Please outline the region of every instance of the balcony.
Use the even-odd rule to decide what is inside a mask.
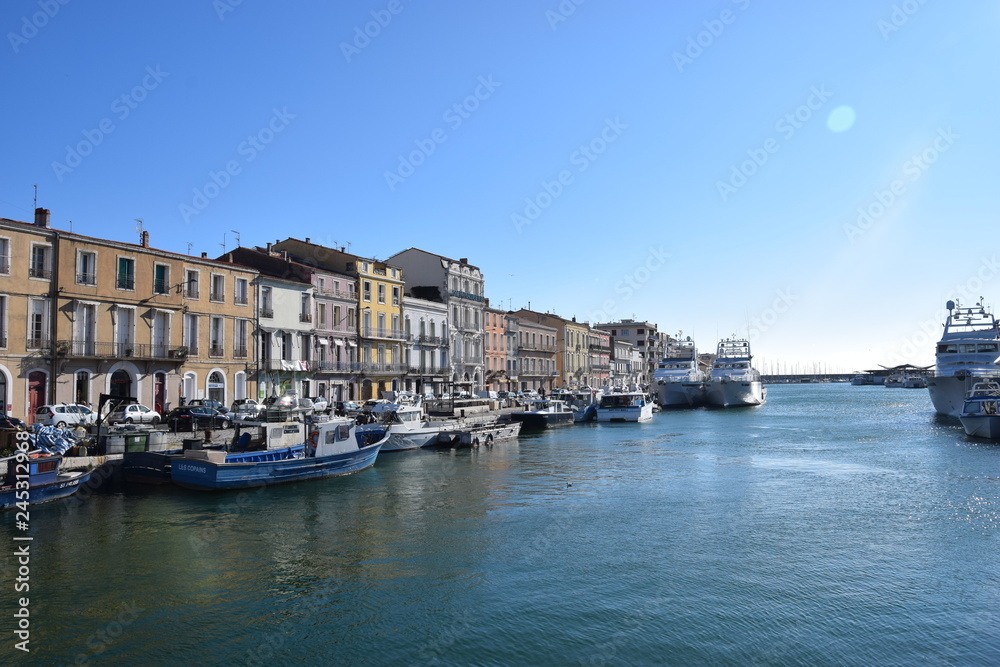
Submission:
[[[238,347],[234,349],[233,357],[236,359],[246,359],[248,356],[248,349],[245,347]]]
[[[29,266],[29,277],[34,278],[39,278],[49,280],[52,276],[52,271],[49,269],[37,266]]]
[[[199,289],[197,285],[189,285],[185,287],[184,294],[185,298],[194,299],[198,299],[200,294]]]
[[[269,307],[261,307],[260,312],[260,318],[273,318],[274,316],[273,310]]]
[[[549,345],[538,343],[525,342],[527,343],[520,343],[519,348],[520,351],[532,351],[553,353],[558,351],[558,346],[554,345]]]
[[[610,345],[602,343],[592,343],[588,345],[590,351],[606,352],[610,352]]]
[[[454,297],[466,299],[481,302],[485,302],[485,297],[473,294],[458,290],[452,289],[449,294]]]
[[[46,349],[50,346],[49,339],[45,338],[28,338],[26,342],[26,349]]]
[[[308,360],[291,360],[269,359],[263,361],[261,365],[263,370],[274,371],[299,372],[312,372],[314,369],[314,363]]]
[[[224,302],[224,292],[220,290],[212,290],[210,293],[210,301],[217,302]]]
[[[300,322],[307,323],[312,323],[312,317],[311,313],[306,312],[302,312],[300,315]]]
[[[248,296],[245,294],[237,294],[235,297],[235,305],[248,305]]]
[[[223,358],[225,355],[225,351],[222,346],[217,344],[212,344],[209,349],[209,358]]]
[[[419,335],[415,341],[418,344],[428,346],[441,346],[448,345],[448,339],[443,337],[435,336]]]
[[[116,285],[117,289],[128,290],[134,290],[135,286],[134,276],[128,275],[117,275]]]
[[[169,281],[161,279],[154,279],[153,288],[153,292],[156,294],[169,294],[170,288]]]
[[[363,329],[362,336],[368,338],[377,338],[395,340],[407,340],[409,337],[404,330],[382,328],[366,326]]]
[[[83,285],[89,285],[91,286],[96,285],[96,274],[92,273],[78,273],[76,277],[76,283]]]
[[[407,365],[402,363],[389,363],[363,362],[361,372],[372,375],[378,375],[401,374],[407,371]]]
[[[362,365],[360,362],[328,361],[321,361],[313,364],[314,369],[321,372],[336,373],[356,373],[361,371]]]
[[[321,287],[315,287],[315,293],[319,295],[326,296],[341,297],[341,291],[333,287],[327,286]]]
[[[189,354],[196,354],[197,350],[192,351],[185,347],[173,347],[163,344],[142,344],[115,342],[108,342],[85,340],[59,340],[56,349],[57,355],[69,358],[92,358],[96,359],[127,358],[144,360],[173,360],[179,362],[183,362]]]
[[[4,336],[0,336],[0,348],[6,348],[7,346],[7,339],[5,335]]]
[[[420,366],[418,367],[409,367],[407,371],[408,375],[417,377],[440,376],[445,376],[450,374],[450,368],[446,367],[424,366]]]
[[[9,257],[0,257],[0,274],[9,274],[10,270],[10,261]]]

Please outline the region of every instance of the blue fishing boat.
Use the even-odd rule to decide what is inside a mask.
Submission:
[[[228,454],[219,451],[189,450],[172,462],[170,469],[171,480],[177,485],[198,490],[214,490],[239,489],[343,475],[355,472],[373,465],[380,450],[387,437],[384,431],[359,433],[353,420],[340,418],[313,425],[305,444],[254,452]]]
[[[0,509],[13,507],[20,503],[35,504],[67,497],[76,492],[90,477],[90,471],[76,471],[60,473],[59,468],[62,461],[62,455],[33,452],[27,458],[14,456],[6,459],[7,469],[3,484],[0,488]],[[19,481],[22,485],[27,481],[27,498],[24,494],[25,489],[17,489]]]

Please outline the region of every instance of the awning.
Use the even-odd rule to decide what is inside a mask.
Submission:
[[[317,341],[319,345],[323,345],[324,346],[328,345],[328,341],[326,339],[322,338],[318,338]]]
[[[335,345],[339,347],[343,347],[344,343],[342,340],[338,339],[334,339],[334,341]]]
[[[353,347],[357,347],[357,342],[353,341],[348,341],[349,346]]]

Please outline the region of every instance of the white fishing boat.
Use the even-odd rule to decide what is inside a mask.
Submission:
[[[699,369],[695,343],[689,337],[684,340],[667,341],[664,358],[657,364],[653,377],[653,383],[657,401],[661,407],[697,407],[705,404],[705,389],[706,374]]]
[[[941,339],[937,342],[935,371],[927,380],[929,395],[937,413],[954,417],[960,416],[967,395],[978,381],[1000,380],[1000,366],[997,362],[1000,355],[1000,329],[994,315],[985,308],[981,299],[974,307],[963,307],[953,300],[946,303],[949,312]]]
[[[596,408],[603,394],[600,390],[595,390],[589,387],[583,387],[575,389],[567,388],[554,391],[549,398],[563,401],[572,412],[576,423],[596,420]]]
[[[759,371],[753,368],[751,364],[752,358],[749,341],[745,339],[730,338],[719,342],[717,354],[711,373],[710,379],[706,384],[706,402],[709,406],[724,407],[756,406],[764,403],[766,399],[766,389],[763,385]]]
[[[887,376],[882,385],[887,388],[901,388],[904,386],[905,376],[899,373],[894,373]]]
[[[1000,439],[1000,383],[994,382],[983,382],[975,384],[967,396],[960,416],[960,420],[967,435],[975,437],[994,439]]]
[[[653,413],[653,402],[642,392],[624,392],[622,393],[611,393],[603,396],[596,410],[598,422],[642,422],[651,420]]]
[[[918,389],[927,388],[927,381],[924,376],[916,375],[909,375],[904,378],[903,383],[903,388],[914,388]]]
[[[510,419],[521,422],[524,430],[541,430],[558,426],[572,425],[574,421],[573,411],[568,407],[564,401],[550,399],[538,398],[525,401],[524,410],[511,413]]]
[[[425,418],[419,399],[416,404],[407,404],[384,402],[373,405],[371,412],[374,423],[358,427],[360,431],[386,429],[388,438],[382,447],[381,452],[412,450],[436,445],[441,434],[458,428],[461,424],[455,420],[429,420]]]

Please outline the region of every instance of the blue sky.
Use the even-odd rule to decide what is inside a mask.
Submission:
[[[483,269],[492,303],[547,310],[589,321],[635,316],[693,336],[706,352],[724,335],[749,333],[763,368],[852,370],[880,363],[930,363],[946,299],[984,297],[995,306],[1000,288],[996,188],[999,6],[986,0],[812,3],[729,0],[703,3],[606,1],[412,2],[408,0],[268,3],[231,0],[189,0],[145,6],[117,1],[8,0],[1,11],[5,127],[0,173],[0,217],[30,220],[34,183],[55,227],[133,242],[141,218],[156,248],[214,255],[235,244],[235,229],[246,246],[295,235],[381,259],[410,246],[468,259]]]

